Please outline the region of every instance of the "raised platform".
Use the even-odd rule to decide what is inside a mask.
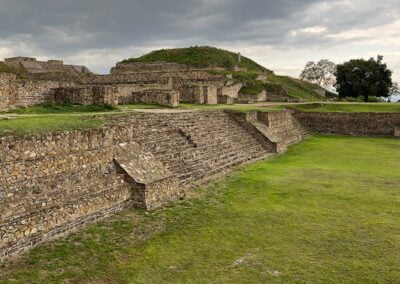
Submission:
[[[254,121],[243,119],[243,115],[261,118],[263,114],[228,113],[221,111],[189,111],[176,112],[151,112],[138,112],[104,118],[109,121],[109,125],[103,128],[50,134],[38,136],[10,137],[0,137],[0,260],[17,254],[33,246],[105,217],[112,213],[132,205],[147,209],[153,209],[180,198],[184,198],[186,192],[231,170],[236,166],[253,162],[277,154],[277,142],[256,127]],[[291,120],[290,116],[284,114],[275,126],[283,128],[282,132],[299,133],[294,124],[283,120]],[[265,119],[260,119],[257,123],[266,125]],[[289,144],[300,141],[298,137]]]

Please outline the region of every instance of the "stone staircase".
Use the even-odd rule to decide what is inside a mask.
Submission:
[[[291,115],[290,111],[284,110],[285,111],[280,111],[264,113],[262,112],[257,113],[257,120],[250,123],[271,141],[271,142],[276,143],[276,149],[278,153],[285,152],[290,145],[296,144],[300,142],[304,139],[311,135],[309,131],[305,128],[300,125]]]
[[[181,186],[192,187],[199,185],[214,176],[235,166],[271,156],[275,153],[256,139],[237,122],[224,112],[206,112],[194,111],[194,112],[162,114],[138,114],[128,117],[126,121],[134,127],[132,140],[144,147],[153,154],[156,159],[165,165],[166,169],[176,176]]]

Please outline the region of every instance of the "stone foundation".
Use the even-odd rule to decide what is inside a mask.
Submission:
[[[221,112],[194,112],[157,114],[147,113],[137,113],[113,117],[110,125],[105,128],[48,134],[39,136],[0,137],[0,259],[4,259],[23,251],[35,245],[71,231],[131,205],[147,209],[153,209],[185,196],[186,191],[235,166],[270,156],[274,153],[269,144],[261,142],[260,133],[255,134],[248,131],[227,113]]]
[[[137,92],[132,92],[132,102],[134,103],[138,103],[157,104],[164,105],[172,107],[177,107],[179,104],[180,99],[179,94],[177,91],[161,89],[148,89],[150,90],[146,90]]]

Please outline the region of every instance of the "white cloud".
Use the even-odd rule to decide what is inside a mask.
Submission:
[[[302,33],[306,33],[317,34],[323,33],[327,31],[327,27],[323,26],[310,26],[312,27],[308,27],[297,30]]]

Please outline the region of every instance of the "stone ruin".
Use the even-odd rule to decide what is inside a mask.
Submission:
[[[288,110],[271,112],[248,112],[244,113],[217,111],[172,111],[165,113],[133,113],[122,115],[99,117],[107,122],[102,128],[33,135],[0,137],[0,261],[16,255],[34,246],[106,217],[130,206],[151,210],[185,197],[187,192],[212,179],[231,170],[236,166],[252,162],[285,152],[289,146],[301,141],[311,133],[369,136],[399,137],[400,114],[380,113],[306,113]],[[109,75],[96,75],[83,68],[77,73],[65,71],[72,70],[59,62],[52,62],[58,68],[47,68],[44,62],[40,73],[34,64],[24,64],[24,77],[18,77],[14,74],[0,73],[0,110],[46,103],[108,104],[113,105],[137,102],[147,102],[175,106],[182,101],[208,104],[232,102],[240,87],[228,84],[229,78],[213,75],[204,70],[163,63],[117,65]]]
[[[165,62],[135,63],[119,63],[111,69],[111,73],[107,75],[99,75],[92,73],[86,66],[66,65],[60,60],[39,61],[34,58],[25,57],[5,58],[5,64],[18,70],[18,75],[5,73],[0,73],[0,111],[4,111],[19,107],[27,107],[42,104],[58,103],[89,104],[103,104],[116,105],[134,103],[150,103],[176,107],[180,102],[204,104],[230,104],[239,96],[239,92],[242,86],[234,83],[224,76],[211,74],[209,68],[197,68],[185,65]]]
[[[3,61],[9,66],[21,70],[26,73],[61,73],[73,75],[88,74],[92,73],[87,67],[79,65],[64,65],[64,61],[60,60],[39,61],[35,58],[27,57],[14,57],[12,58],[7,58]]]
[[[104,117],[109,125],[99,129],[94,129],[18,137],[9,136],[0,138],[0,259],[5,259],[38,244],[105,217],[130,206],[151,210],[181,198],[190,190],[230,170],[235,166],[260,160],[286,150],[288,146],[303,139],[309,134],[296,123],[290,113],[283,112],[269,113],[250,113],[246,114],[218,111],[212,112],[187,111],[163,113],[135,113]]]

